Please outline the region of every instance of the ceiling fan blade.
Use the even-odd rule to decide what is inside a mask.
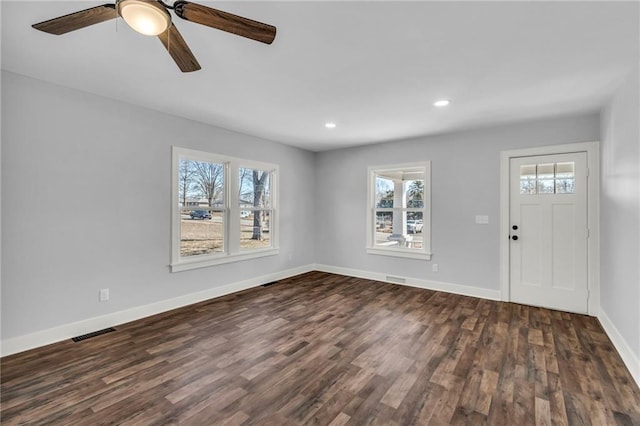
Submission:
[[[183,38],[173,23],[165,32],[157,35],[182,72],[190,72],[200,70],[201,67]]]
[[[272,43],[276,34],[276,27],[246,18],[198,4],[180,0],[174,3],[174,11],[180,18],[248,38],[268,44]]]
[[[115,4],[105,4],[100,6],[95,7],[69,14],[32,25],[32,27],[41,31],[56,35],[59,35],[109,20],[117,18],[118,14],[115,8]]]

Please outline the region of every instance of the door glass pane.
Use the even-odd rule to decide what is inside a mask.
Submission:
[[[520,194],[537,194],[536,179],[536,164],[530,165],[520,165]]]
[[[575,167],[574,162],[567,162],[563,163],[556,163],[556,193],[560,194],[563,193],[574,193],[575,191],[574,184],[575,186],[575,173],[574,169]]]
[[[555,168],[555,163],[550,163],[548,164],[539,164],[537,167],[538,193],[541,194],[551,194],[555,193],[555,184],[554,180]]]
[[[181,213],[181,225],[180,230],[181,236],[180,255],[184,257],[224,252],[224,216],[222,211],[200,210],[183,210]]]

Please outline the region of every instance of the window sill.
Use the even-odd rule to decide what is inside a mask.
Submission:
[[[400,257],[409,259],[430,260],[431,258],[431,253],[423,252],[419,252],[415,250],[408,249],[390,248],[373,248],[369,247],[365,249],[368,254],[388,256],[396,257]]]
[[[242,261],[275,255],[279,254],[279,248],[269,248],[267,249],[253,250],[245,252],[236,253],[231,255],[227,254],[223,254],[212,256],[200,257],[196,257],[192,259],[184,260],[180,262],[171,264],[171,272],[177,272],[212,266]]]

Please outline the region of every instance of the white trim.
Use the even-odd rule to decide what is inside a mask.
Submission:
[[[452,283],[433,281],[387,274],[321,264],[316,264],[315,269],[319,271],[385,282],[430,290],[440,291],[467,296],[499,301],[500,299],[500,292],[496,290],[482,288]]]
[[[316,270],[325,272],[438,291],[492,300],[501,300],[501,291],[450,283],[425,280],[321,264],[310,264],[217,287],[109,314],[59,326],[25,335],[15,337],[0,341],[1,354],[2,357],[58,342],[80,335],[137,320],[171,310],[236,292],[256,287],[266,283],[287,278]],[[640,361],[604,311],[599,310],[598,318],[605,332],[617,350],[636,383],[640,386]]]
[[[184,260],[178,263],[169,265],[172,273],[223,264],[259,258],[269,256],[280,254],[279,248],[268,248],[266,249],[256,249],[248,250],[237,253],[228,254],[210,255],[203,259],[196,256]]]
[[[279,254],[279,235],[278,188],[279,166],[275,164],[243,159],[202,151],[172,146],[171,207],[171,250],[170,269],[171,273],[250,259]],[[179,163],[182,158],[198,161],[205,161],[224,165],[224,205],[220,207],[202,207],[201,210],[218,211],[223,212],[224,236],[223,251],[198,256],[182,257],[180,253],[180,234],[182,210],[188,206],[181,206],[176,202],[179,198]],[[240,168],[249,168],[261,170],[269,173],[271,203],[269,208],[246,209],[240,206],[237,193],[239,185],[238,173]],[[240,244],[240,210],[260,210],[269,211],[270,217],[270,246],[265,248],[249,249],[241,249]]]
[[[599,159],[599,141],[571,144],[555,145],[514,150],[501,151],[500,156],[500,284],[501,301],[510,301],[509,284],[509,167],[511,158],[544,155],[583,152],[587,152],[588,182],[588,221],[587,225],[589,229],[588,248],[588,289],[589,293],[588,310],[589,315],[596,316],[600,309],[600,292],[599,269],[600,260],[599,247],[599,204],[600,182]]]
[[[367,237],[365,249],[368,254],[398,257],[411,259],[430,260],[432,255],[431,248],[431,215],[432,209],[431,205],[432,201],[431,193],[432,189],[431,178],[431,161],[420,161],[418,162],[382,165],[376,166],[369,166],[367,170],[367,213],[366,224],[367,228],[366,235]],[[424,203],[422,208],[401,208],[403,210],[421,212],[423,215],[423,224],[422,235],[423,241],[421,249],[389,247],[375,243],[375,230],[374,221],[375,211],[392,211],[400,209],[400,208],[376,208],[374,200],[375,198],[375,173],[394,172],[411,169],[424,171]]]
[[[5,356],[54,343],[91,332],[119,325],[196,303],[219,297],[236,292],[259,286],[266,283],[287,278],[314,270],[314,265],[312,264],[274,273],[260,276],[237,282],[192,293],[161,301],[76,322],[70,323],[24,335],[2,340],[1,345],[2,351],[1,356]]]
[[[413,250],[409,248],[396,248],[393,246],[388,247],[384,247],[384,244],[378,244],[373,248],[367,248],[366,251],[368,254],[389,256],[396,257],[400,257],[405,258],[412,259],[431,260],[431,253],[426,253],[422,251]]]
[[[636,383],[640,388],[640,358],[637,357],[632,349],[610,319],[601,308],[597,316],[605,332],[613,344]]]

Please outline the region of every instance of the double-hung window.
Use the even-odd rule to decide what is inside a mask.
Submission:
[[[430,162],[420,162],[416,163],[372,167],[368,168],[368,190],[367,245],[367,252],[371,254],[384,255],[420,259],[430,259],[431,254],[430,229],[431,196],[430,185]]]
[[[278,171],[278,165],[235,158],[206,152],[174,147],[172,158],[172,243],[171,266],[173,272],[260,257],[278,253],[277,195],[276,186]]]

